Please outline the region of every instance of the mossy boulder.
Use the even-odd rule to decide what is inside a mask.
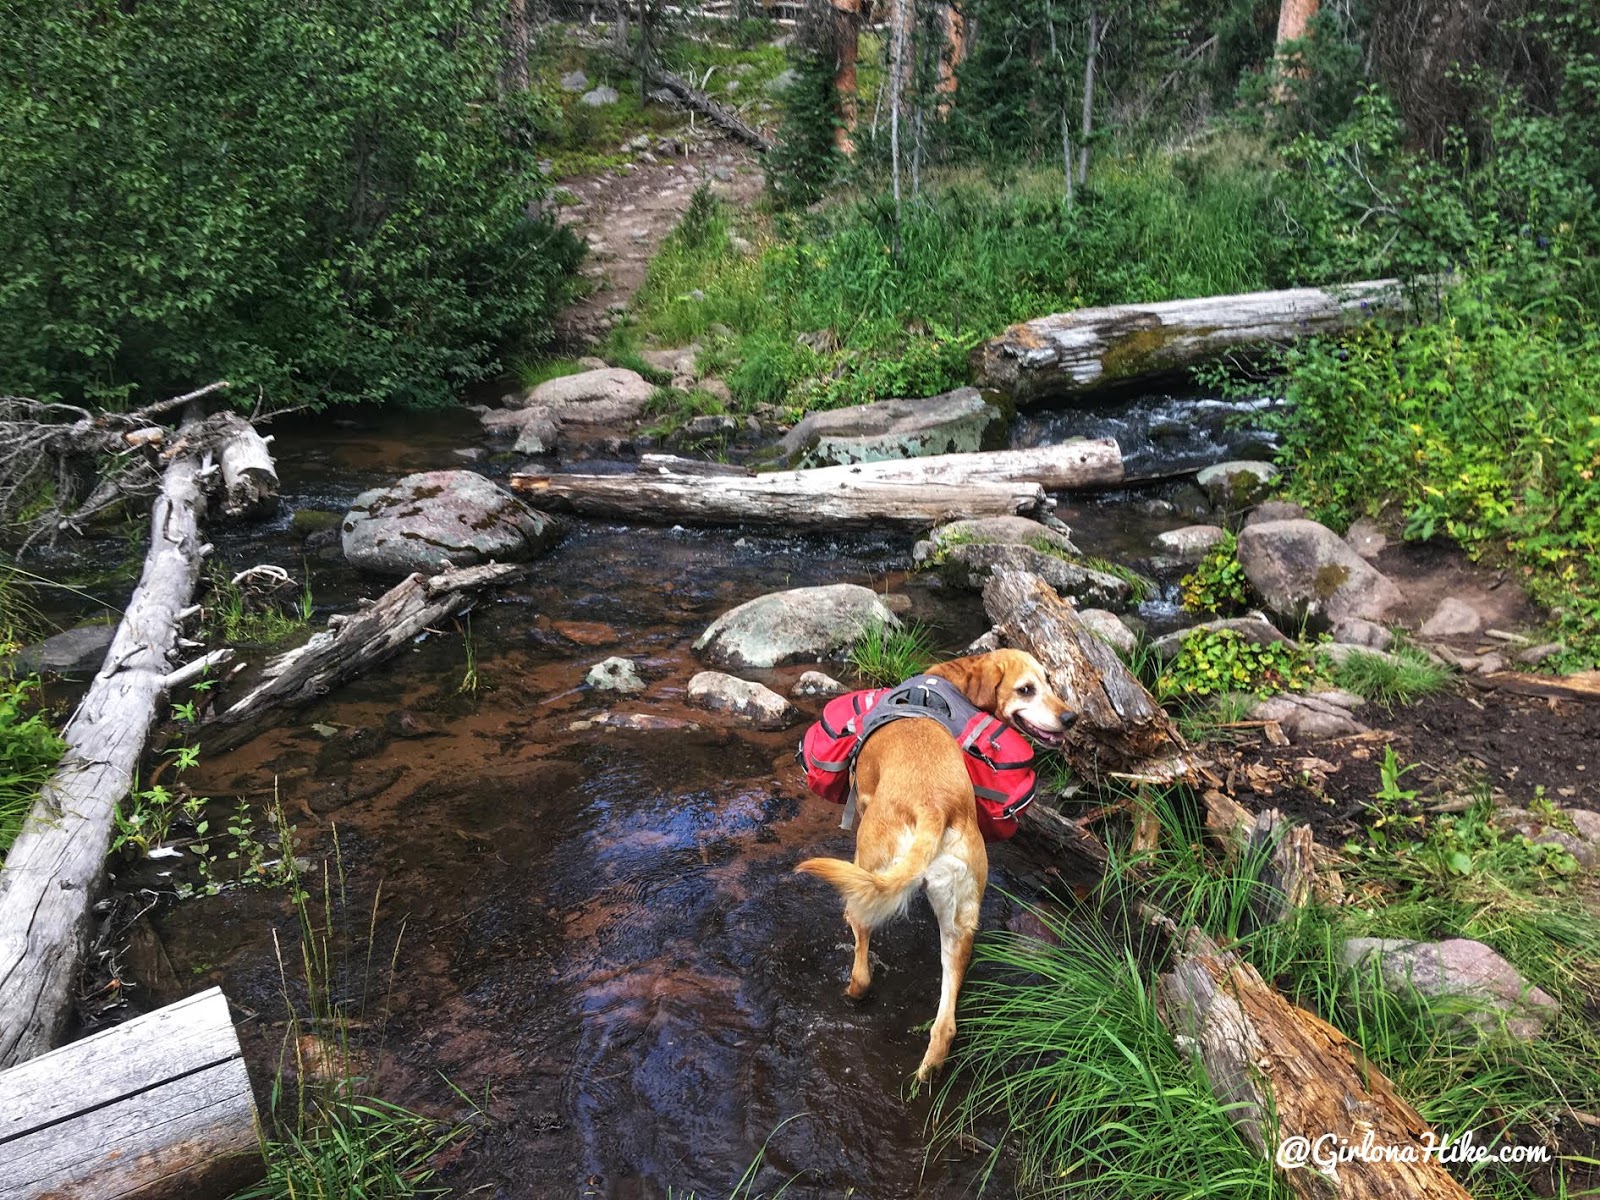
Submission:
[[[1012,414],[1010,408],[970,387],[965,387],[923,399],[890,399],[863,405],[808,414],[786,434],[781,444],[782,455],[793,468],[891,460],[949,453],[964,453],[1000,449],[1005,445]]]
[[[357,497],[341,526],[342,547],[349,562],[360,569],[388,575],[405,575],[415,571],[431,573],[453,566],[468,566],[490,561],[521,561],[538,555],[555,543],[559,530],[553,518],[531,508],[493,482],[473,472],[445,470],[410,475],[385,488],[369,490]]]

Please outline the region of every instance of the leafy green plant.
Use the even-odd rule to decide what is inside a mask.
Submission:
[[[40,787],[52,774],[65,749],[65,745],[45,712],[37,705],[38,679],[0,679],[0,857],[9,850],[36,798]]]
[[[1249,605],[1248,584],[1244,570],[1237,557],[1237,537],[1230,531],[1225,531],[1223,537],[1209,549],[1195,569],[1180,580],[1180,596],[1183,607],[1192,611],[1215,613],[1221,615],[1234,615],[1247,609]]]
[[[851,650],[850,662],[864,682],[872,686],[891,686],[924,671],[934,661],[934,644],[931,629],[919,624],[902,624],[894,627],[886,623],[875,623],[866,628]]]
[[[1158,698],[1202,698],[1227,693],[1248,693],[1258,697],[1288,691],[1305,691],[1321,678],[1316,664],[1297,647],[1283,643],[1257,644],[1234,630],[1197,628],[1183,637],[1178,654],[1164,667],[1154,683]]]

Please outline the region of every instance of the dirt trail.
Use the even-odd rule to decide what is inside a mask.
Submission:
[[[595,291],[568,309],[557,324],[564,340],[575,346],[595,343],[608,333],[620,307],[625,307],[643,283],[648,265],[684,213],[696,188],[707,181],[715,194],[736,208],[752,205],[764,185],[758,156],[743,146],[716,138],[691,143],[680,137],[651,138],[649,147],[639,147],[635,161],[616,170],[566,179],[559,183],[580,201],[561,210],[561,220],[589,243],[591,254],[582,271],[596,283]]]

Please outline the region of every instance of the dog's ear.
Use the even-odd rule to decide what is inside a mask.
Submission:
[[[927,673],[948,680],[978,708],[992,713],[998,702],[1000,689],[1005,678],[1006,669],[1001,657],[993,652],[960,658],[929,668]]]

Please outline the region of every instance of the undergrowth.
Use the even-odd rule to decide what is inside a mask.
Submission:
[[[0,859],[10,849],[42,785],[52,774],[66,747],[39,702],[37,679],[0,679]]]
[[[1453,683],[1454,675],[1450,668],[1437,662],[1419,647],[1400,644],[1380,655],[1353,650],[1332,667],[1329,673],[1330,680],[1335,686],[1390,709],[1448,689]]]
[[[918,624],[891,625],[881,622],[868,626],[851,650],[850,662],[864,682],[871,686],[892,686],[924,671],[934,662],[936,655],[932,632],[928,627]]]

